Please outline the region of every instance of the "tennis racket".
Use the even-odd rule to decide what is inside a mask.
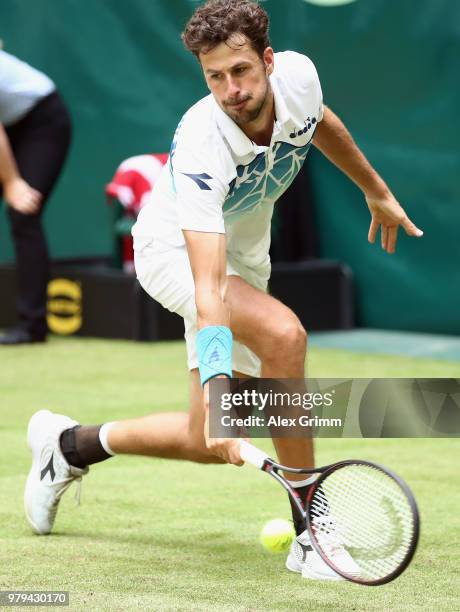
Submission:
[[[242,459],[270,475],[284,487],[303,518],[313,547],[330,568],[345,579],[355,583],[372,586],[385,584],[395,579],[407,568],[415,553],[419,536],[419,515],[415,498],[407,485],[398,475],[381,465],[361,460],[346,460],[314,469],[286,467],[276,462],[265,453],[242,439],[240,450]],[[309,488],[305,508],[296,491],[279,471],[295,474],[319,474]]]

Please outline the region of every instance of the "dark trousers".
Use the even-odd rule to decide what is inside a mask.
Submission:
[[[29,215],[20,213],[9,207],[7,208],[15,247],[19,326],[34,336],[44,336],[47,332],[46,314],[47,288],[49,273],[49,260],[47,244],[42,224],[42,215],[44,207],[55,185],[67,155],[71,137],[71,123],[67,108],[58,93],[54,92],[42,100],[22,119],[13,125],[5,127],[20,174],[24,180],[44,196],[39,213]]]

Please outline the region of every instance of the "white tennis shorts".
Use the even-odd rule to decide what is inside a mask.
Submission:
[[[145,291],[165,308],[180,315],[184,320],[185,334],[189,370],[199,367],[196,351],[197,317],[194,282],[186,247],[173,248],[153,242],[135,249],[135,267],[138,280]],[[233,370],[254,377],[260,377],[261,365],[259,358],[246,346],[234,340],[233,345]],[[227,275],[234,275],[239,276],[253,286],[266,292],[270,272],[269,266],[257,271],[246,267],[235,261],[228,254],[227,259]]]

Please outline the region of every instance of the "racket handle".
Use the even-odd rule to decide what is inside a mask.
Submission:
[[[240,445],[240,454],[242,459],[245,463],[249,463],[257,468],[262,469],[266,459],[270,457],[267,454],[248,442],[241,440]]]

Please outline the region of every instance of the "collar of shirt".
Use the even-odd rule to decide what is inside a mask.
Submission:
[[[237,157],[243,157],[252,153],[256,154],[267,150],[268,147],[257,145],[250,140],[233,120],[224,112],[213,98],[216,114],[216,120],[224,136]],[[275,124],[274,122],[272,141],[282,130],[282,126],[289,121],[290,117],[288,109],[281,93],[279,89],[276,76],[273,74],[269,77],[272,91],[274,96],[275,112]]]

